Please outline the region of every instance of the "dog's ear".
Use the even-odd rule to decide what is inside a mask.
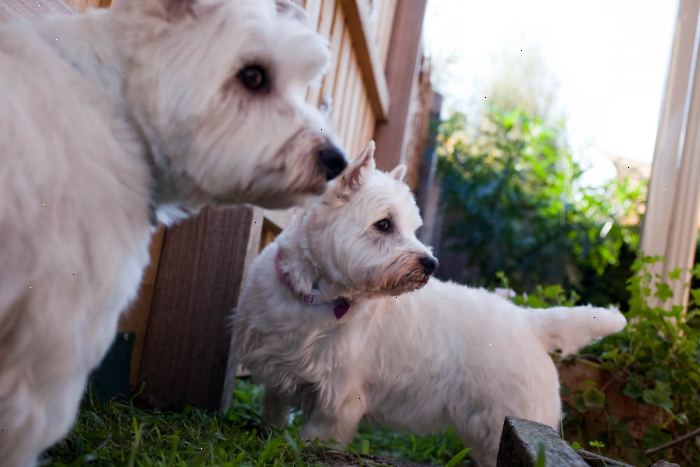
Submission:
[[[375,145],[374,141],[371,141],[361,154],[356,157],[350,164],[341,177],[339,185],[343,191],[350,190],[355,191],[362,185],[367,174],[375,169],[376,166],[374,157],[375,149]]]
[[[300,21],[304,22],[308,21],[308,15],[304,8],[292,0],[275,0],[275,4],[277,12],[284,15],[288,15]]]
[[[403,181],[405,177],[407,172],[407,167],[403,164],[401,164],[397,166],[390,172],[390,174],[396,181],[402,182]]]

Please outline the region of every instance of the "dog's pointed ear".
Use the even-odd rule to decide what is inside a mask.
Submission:
[[[390,172],[390,174],[396,181],[402,182],[403,181],[405,177],[407,172],[407,167],[403,164],[401,164],[397,166]]]
[[[308,15],[304,8],[292,0],[275,0],[275,4],[277,12],[284,15],[288,15],[300,21],[304,22],[308,21]]]
[[[350,190],[355,191],[362,185],[367,174],[375,169],[376,167],[374,156],[375,152],[375,145],[374,141],[371,141],[361,154],[356,157],[350,164],[341,177],[339,184],[342,190]]]

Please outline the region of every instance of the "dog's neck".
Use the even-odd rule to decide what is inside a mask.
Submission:
[[[314,283],[314,287],[310,293],[301,293],[297,291],[290,277],[290,273],[284,270],[283,263],[285,255],[283,250],[278,247],[274,262],[274,267],[277,278],[281,284],[287,288],[303,305],[312,307],[317,306],[330,306],[336,319],[340,319],[350,310],[351,304],[349,300],[344,297],[337,297],[323,292],[319,287],[317,283]]]
[[[309,236],[307,231],[309,211],[306,211],[292,222],[277,240],[277,248],[275,263],[275,270],[282,284],[290,289],[299,299],[303,303],[310,305],[331,304],[334,312],[339,320],[348,310],[350,301],[347,297],[347,290],[338,286],[334,280],[330,278],[315,258],[314,254],[308,243]],[[348,307],[344,308],[347,303]]]

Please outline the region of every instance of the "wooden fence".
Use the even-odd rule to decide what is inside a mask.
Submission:
[[[268,211],[246,205],[219,210],[205,210],[197,217],[170,229],[159,229],[151,244],[151,263],[144,275],[138,297],[129,312],[124,314],[119,324],[120,331],[134,332],[136,337],[131,364],[131,383],[136,386],[145,383],[142,395],[145,400],[159,407],[181,407],[188,404],[213,409],[227,405],[236,365],[230,357],[230,339],[229,316],[236,303],[245,271],[262,247],[269,243],[289,222],[294,211]],[[422,55],[421,34],[426,0],[304,0],[298,2],[307,10],[310,20],[329,41],[332,57],[329,73],[307,92],[307,101],[316,106],[330,106],[329,115],[349,156],[356,155],[373,137],[377,142],[377,165],[388,170],[400,162],[409,165],[408,179],[414,189],[418,183],[419,166],[433,95],[430,87],[429,65]],[[84,12],[91,7],[110,7],[112,0],[0,0],[0,19],[26,18],[51,12]]]

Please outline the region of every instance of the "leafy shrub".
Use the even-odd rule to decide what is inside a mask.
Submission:
[[[645,451],[681,436],[700,426],[700,288],[691,289],[689,309],[671,305],[674,284],[688,285],[688,279],[700,280],[700,265],[684,275],[682,270],[672,271],[666,278],[652,271],[659,258],[641,257],[632,267],[634,274],[626,285],[630,294],[629,309],[626,313],[628,323],[624,331],[591,344],[572,360],[560,362],[560,370],[571,364],[594,369],[600,378],[588,380],[585,388],[567,388],[566,371],[562,371],[562,393],[565,399],[564,437],[578,446],[594,446],[608,456],[625,460],[635,465],[648,465],[660,457],[686,465],[700,465],[699,438],[693,437],[669,449],[647,456]],[[536,287],[534,294],[515,297],[515,301],[535,308],[561,304],[571,304],[573,300],[558,286]]]
[[[521,110],[505,111],[490,109],[480,127],[469,126],[464,115],[454,114],[441,125],[438,136],[438,168],[443,184],[443,199],[447,209],[446,242],[449,248],[466,254],[468,266],[474,270],[471,276],[456,278],[494,287],[498,280],[496,273],[503,270],[517,290],[530,291],[539,283],[557,283],[568,289],[574,288],[585,301],[595,303],[626,302],[625,285],[638,241],[638,229],[622,221],[638,219],[644,196],[644,186],[626,181],[612,181],[600,188],[581,187],[580,181],[583,171],[567,148],[562,127],[547,125]]]
[[[608,420],[607,432],[597,434],[610,445],[610,452],[626,456],[631,463],[651,460],[639,456],[644,451],[676,438],[700,426],[700,333],[698,325],[700,310],[700,289],[690,289],[690,303],[687,311],[681,306],[670,306],[673,295],[672,284],[688,287],[687,275],[700,279],[700,267],[696,266],[688,275],[677,269],[664,277],[653,271],[653,266],[660,258],[643,257],[633,265],[634,275],[627,285],[631,297],[627,314],[628,324],[624,331],[593,344],[585,351],[587,355],[595,356],[604,371],[619,383],[622,393],[641,407],[653,407],[655,416],[638,421],[639,413],[630,413],[628,418],[613,415],[613,407],[607,401],[600,407],[587,407],[574,397],[567,425],[585,433],[585,414],[592,411],[602,412]],[[671,449],[659,452],[659,456],[688,465],[700,465],[700,455],[695,438],[691,439]],[[644,428],[641,439],[630,438],[631,424],[639,421]],[[595,392],[605,397],[604,388],[592,387]]]

